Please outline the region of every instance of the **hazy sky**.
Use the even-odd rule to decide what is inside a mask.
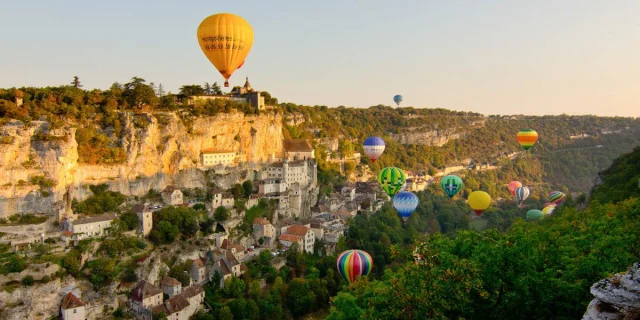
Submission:
[[[391,105],[393,94],[403,94],[405,105],[431,108],[438,107],[491,114],[586,114],[640,116],[640,0],[490,0],[342,1],[190,1],[142,0],[78,1],[25,0],[3,2],[0,11],[0,87],[62,85],[78,75],[86,88],[108,88],[114,81],[125,82],[133,76],[139,76],[175,92],[182,84],[222,83],[223,79],[200,51],[195,32],[202,19],[213,13],[229,12],[241,15],[253,25],[256,41],[244,65],[231,79],[231,85],[242,85],[246,75],[256,89],[268,91],[282,102],[315,105],[366,107],[379,104]]]

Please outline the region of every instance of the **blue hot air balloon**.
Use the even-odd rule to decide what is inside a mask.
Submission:
[[[398,212],[401,218],[406,221],[415,210],[417,208],[419,200],[415,194],[411,192],[402,191],[395,195],[393,199],[393,206]]]
[[[394,101],[398,107],[403,100],[403,97],[400,95],[395,95],[393,98]]]
[[[381,156],[385,149],[385,144],[382,138],[375,136],[371,136],[366,139],[363,144],[364,151],[368,158],[373,162],[374,162]]]

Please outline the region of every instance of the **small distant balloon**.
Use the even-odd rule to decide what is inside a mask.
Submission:
[[[555,204],[558,205],[564,202],[566,197],[566,196],[563,192],[559,191],[554,191],[549,194],[549,200],[550,202]]]
[[[468,203],[471,208],[475,211],[477,216],[479,216],[489,207],[491,203],[491,199],[490,195],[486,192],[482,191],[474,191],[469,195],[468,199]]]
[[[355,282],[358,276],[367,276],[370,272],[373,266],[373,259],[366,251],[360,250],[346,250],[337,257],[337,270],[346,281],[350,283]]]
[[[406,177],[403,171],[396,167],[386,167],[379,172],[377,179],[380,184],[382,188],[391,198],[401,190],[406,181]]]
[[[554,204],[548,204],[550,205],[546,205],[542,210],[542,211],[545,216],[547,215],[551,215],[555,209],[556,207],[556,205]]]
[[[441,187],[450,199],[462,189],[463,183],[461,178],[455,175],[448,175],[442,178],[440,183]]]
[[[530,193],[530,191],[528,187],[522,186],[524,187],[520,187],[515,190],[516,199],[517,199],[519,205],[522,205],[525,200],[529,197]]]
[[[538,139],[538,135],[536,131],[532,129],[524,129],[519,131],[517,135],[517,139],[521,146],[526,150],[528,150],[533,147],[536,142]]]
[[[540,210],[534,209],[530,210],[529,210],[526,215],[527,219],[534,220],[539,220],[543,218],[544,217],[544,213]]]
[[[393,99],[397,106],[400,106],[400,104],[403,100],[403,97],[400,95],[395,95],[393,98]]]
[[[522,183],[514,180],[515,181],[512,181],[507,185],[508,189],[512,195],[513,196],[515,196],[515,193],[516,189],[522,187]]]
[[[398,212],[401,218],[405,221],[408,219],[418,206],[419,200],[415,194],[411,192],[402,191],[395,195],[393,199],[393,206]]]
[[[385,149],[385,144],[383,139],[379,137],[375,136],[370,137],[366,138],[363,144],[364,152],[369,159],[374,162],[382,155]]]

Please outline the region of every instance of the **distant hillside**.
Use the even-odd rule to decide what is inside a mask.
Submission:
[[[630,153],[624,155],[614,161],[611,167],[600,173],[598,180],[598,184],[594,187],[590,196],[592,201],[597,201],[601,203],[614,202],[618,202],[629,198],[636,197],[640,198],[640,147],[637,147]]]
[[[337,137],[341,140],[350,142],[355,150],[362,152],[361,142],[370,134],[384,137],[387,147],[386,151],[375,164],[363,158],[362,162],[369,165],[374,172],[385,166],[397,166],[409,170],[427,171],[467,162],[499,164],[504,157],[523,151],[515,138],[518,131],[524,128],[534,128],[540,136],[537,144],[531,151],[529,162],[539,162],[543,168],[538,172],[543,181],[558,189],[563,187],[576,192],[587,192],[592,186],[598,172],[608,167],[617,156],[630,151],[640,143],[640,120],[635,118],[583,116],[484,116],[474,113],[458,112],[441,109],[394,108],[383,106],[375,106],[367,109],[312,107],[289,104],[281,104],[288,120],[285,135],[295,138],[314,138]],[[327,147],[317,144],[318,155],[324,155]],[[343,144],[342,149],[350,149]]]

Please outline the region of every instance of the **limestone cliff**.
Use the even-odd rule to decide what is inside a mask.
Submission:
[[[591,288],[591,292],[595,298],[591,301],[582,320],[608,319],[612,320],[635,319],[640,319],[640,263],[635,263],[626,274],[617,274],[610,278],[602,280],[594,284]]]
[[[126,163],[114,165],[89,165],[81,162],[78,156],[78,145],[75,138],[76,129],[69,126],[61,129],[51,130],[46,122],[38,121],[25,126],[15,121],[0,127],[0,136],[7,137],[0,145],[0,218],[17,213],[39,212],[53,214],[58,213],[72,198],[85,199],[90,193],[86,185],[105,183],[110,184],[110,189],[128,195],[142,195],[152,188],[161,189],[170,184],[178,184],[184,187],[204,187],[206,183],[205,169],[201,167],[200,154],[202,149],[210,148],[235,152],[252,165],[267,162],[283,156],[282,133],[282,115],[276,114],[249,116],[235,112],[222,114],[212,117],[198,117],[187,127],[175,113],[142,114],[135,117],[146,117],[149,124],[143,128],[134,125],[134,115],[130,113],[121,114],[124,124],[123,133],[119,143],[126,151]],[[32,183],[34,175],[52,179],[55,185],[51,188]],[[49,138],[42,139],[42,134]]]
[[[392,134],[392,138],[401,143],[402,144],[409,144],[433,146],[442,146],[450,140],[462,138],[465,133],[461,133],[455,128],[451,129],[435,130],[428,131],[416,130],[412,130],[405,132],[396,134]]]

